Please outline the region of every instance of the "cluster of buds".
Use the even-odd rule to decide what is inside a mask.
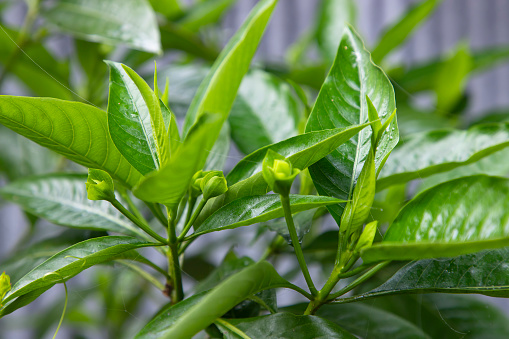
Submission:
[[[104,200],[111,201],[115,200],[114,185],[113,181],[111,177],[107,172],[97,169],[89,169],[88,176],[86,184],[87,195],[89,200]]]
[[[207,200],[211,198],[216,197],[225,193],[228,189],[227,182],[222,171],[217,171],[199,171],[194,175],[190,189],[190,193],[192,197],[197,197],[201,194],[203,194],[203,199]]]
[[[281,155],[269,149],[263,161],[262,173],[265,180],[274,193],[285,195],[289,195],[293,181],[300,172],[300,170],[292,166],[291,162]]]

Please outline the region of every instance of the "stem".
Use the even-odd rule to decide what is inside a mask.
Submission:
[[[168,257],[168,273],[172,279],[171,286],[173,289],[171,292],[171,297],[172,303],[176,303],[182,300],[184,295],[183,293],[182,278],[179,259],[178,246],[178,240],[176,234],[176,220],[175,216],[177,211],[173,211],[167,210],[168,214],[168,242],[169,246]]]
[[[39,0],[33,2],[33,6],[28,6],[28,11],[26,15],[21,29],[18,35],[16,42],[16,46],[11,53],[8,58],[0,74],[0,89],[8,72],[12,66],[19,60],[18,56],[29,40],[28,38],[38,14],[39,4]]]
[[[164,285],[160,282],[153,276],[138,266],[134,264],[124,260],[118,260],[118,262],[127,267],[131,269],[137,273],[146,280],[151,283],[157,288],[160,290],[164,290]]]
[[[307,267],[297,234],[294,223],[291,211],[289,195],[288,193],[284,194],[280,194],[281,201],[284,212],[285,218],[291,238],[294,249],[301,269],[307,284],[312,295],[317,295],[317,291],[312,280]]]
[[[165,239],[155,232],[147,225],[142,222],[128,210],[117,200],[115,199],[110,201],[110,203],[135,224],[141,229],[149,235],[163,244],[168,244],[167,240]]]
[[[330,295],[327,299],[328,301],[332,301],[338,297],[343,295],[350,291],[362,283],[370,278],[375,274],[381,269],[388,265],[391,261],[386,261],[378,264],[371,269],[367,272],[345,287],[337,292]]]
[[[146,203],[147,206],[153,214],[166,229],[168,226],[168,222],[161,209],[159,205],[154,203]]]
[[[177,240],[178,242],[182,242],[185,237],[192,226],[194,222],[202,210],[205,205],[207,201],[206,199],[202,199],[198,205],[196,209],[188,221],[184,228],[182,232],[179,236]],[[189,207],[191,211],[191,206],[189,206]]]
[[[251,339],[251,337],[247,335],[242,331],[233,325],[223,319],[219,318],[215,321],[225,327],[234,333],[240,338],[245,339]]]
[[[119,192],[121,196],[126,202],[130,210],[137,218],[143,222],[143,223],[148,224],[148,222],[136,206],[129,195],[125,189],[121,189],[123,190],[119,190]]]

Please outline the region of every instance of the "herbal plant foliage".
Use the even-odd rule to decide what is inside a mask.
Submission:
[[[198,335],[213,338],[399,338],[462,337],[466,332],[479,337],[509,337],[508,316],[483,300],[451,294],[480,294],[492,297],[507,297],[508,184],[506,176],[509,170],[503,151],[509,144],[507,114],[496,114],[478,122],[467,122],[464,112],[464,79],[509,57],[507,49],[470,53],[464,45],[457,46],[455,54],[412,68],[392,67],[386,60],[442,2],[427,0],[416,4],[386,31],[372,49],[354,27],[355,1],[322,1],[316,24],[289,51],[288,65],[252,63],[278,0],[259,0],[223,49],[214,38],[220,18],[236,1],[213,0],[184,5],[177,0],[88,1],[60,0],[49,3],[27,1],[27,16],[22,29],[6,28],[20,49],[9,48],[0,31],[0,87],[13,78],[26,83],[27,96],[0,95],[0,143],[10,151],[0,153],[1,202],[19,204],[30,227],[9,257],[0,260],[0,337],[15,327],[18,310],[36,301],[43,310],[27,324],[42,338],[53,328],[70,327],[81,337],[87,332],[76,323],[91,324],[113,338],[191,338]],[[69,34],[77,57],[65,62],[55,57],[39,39],[54,32]],[[436,93],[437,111],[420,112],[407,95],[424,91]],[[40,297],[56,285],[63,286],[61,298],[48,307]],[[74,297],[79,275],[88,277],[81,301]],[[42,78],[36,61],[64,87]],[[316,44],[319,57],[307,61],[305,51]],[[147,302],[159,310],[151,315],[142,312]],[[250,249],[251,257],[236,255],[240,246]],[[70,76],[77,68],[85,75],[79,82]],[[97,306],[98,314],[90,314],[86,300]],[[281,307],[281,289],[290,303]],[[233,144],[240,155],[227,155]],[[280,266],[283,257],[290,267]]]

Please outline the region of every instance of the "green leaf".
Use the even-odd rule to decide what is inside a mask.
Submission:
[[[382,190],[390,186],[404,183],[414,179],[423,178],[437,173],[449,171],[455,168],[476,162],[484,157],[509,146],[509,123],[501,123],[497,124],[486,124],[474,126],[467,130],[440,130],[416,134],[404,139],[401,144],[392,153],[387,163],[380,173],[380,177],[377,182],[377,190]]]
[[[219,136],[211,150],[209,154],[205,165],[204,170],[223,170],[225,164],[229,154],[230,148],[230,126],[228,123],[224,123],[221,129]]]
[[[388,280],[380,286],[355,298],[360,299],[370,298],[387,295],[406,293],[470,293],[481,294],[496,297],[509,297],[509,267],[505,264],[509,258],[509,248],[502,249],[490,250],[460,256],[452,258],[428,259],[411,262],[399,270]]]
[[[179,0],[149,0],[150,3],[154,9],[156,11],[170,18],[177,17],[181,15],[182,15],[182,5],[181,5]]]
[[[195,225],[199,225],[205,218],[209,216],[220,207],[236,199],[247,196],[265,194],[270,190],[262,174],[262,164],[266,154],[269,149],[280,154],[288,159],[292,163],[293,167],[302,170],[315,163],[352,137],[369,124],[364,124],[342,128],[306,133],[257,150],[240,161],[227,177],[229,189],[225,194],[209,201],[203,210]]]
[[[274,194],[267,195],[247,196],[233,201],[219,209],[205,220],[197,229],[193,236],[226,229],[231,229],[266,221],[284,216],[284,212],[281,203],[279,195]],[[292,213],[296,213],[307,210],[338,203],[343,201],[329,197],[292,195],[290,197]]]
[[[336,339],[345,338],[355,338],[354,336],[335,324],[327,320],[317,316],[303,315],[297,315],[290,313],[278,313],[276,314],[244,319],[230,319],[218,321],[216,324],[227,339],[248,338],[279,338],[283,339],[304,338],[332,338]]]
[[[316,315],[340,326],[346,330],[360,338],[381,339],[389,338],[394,339],[419,338],[430,338],[426,333],[410,322],[398,316],[384,310],[366,304],[358,303],[345,305],[339,304],[329,304],[325,305],[319,309]],[[282,309],[282,310],[297,313],[304,312],[308,304],[299,304]]]
[[[0,195],[8,201],[18,204],[25,210],[39,217],[60,225],[78,228],[109,231],[134,236],[143,234],[130,221],[114,208],[109,202],[88,200],[85,186],[86,176],[82,175],[57,175],[53,174],[22,179],[9,184],[0,189]]]
[[[400,19],[388,29],[387,29],[375,48],[372,53],[372,57],[375,63],[380,63],[384,58],[388,54],[394,49],[402,44],[409,36],[436,8],[441,2],[441,0],[425,0],[413,6],[405,13],[403,13]]]
[[[29,139],[58,153],[77,163],[89,168],[101,169],[109,173],[112,177],[128,187],[134,186],[141,178],[140,173],[132,167],[116,148],[108,133],[107,120],[107,114],[99,109],[91,106],[76,102],[71,102],[48,98],[36,98],[9,96],[0,96],[0,123]]]
[[[244,77],[230,114],[229,119],[232,129],[232,138],[243,153],[248,154],[262,147],[281,141],[298,134],[298,125],[300,121],[303,107],[298,98],[289,84],[273,75],[259,70],[252,70]]]
[[[152,246],[155,244],[143,242],[137,239],[131,237],[117,236],[108,236],[88,240],[78,243],[54,255],[28,273],[14,284],[11,290],[3,301],[4,307],[0,312],[0,318],[20,307],[25,305],[18,300],[26,299],[31,300],[58,283],[64,282],[90,267],[113,259],[117,256],[127,251],[143,247]]]
[[[43,16],[48,22],[62,30],[84,39],[113,45],[124,44],[132,48],[154,53],[161,53],[160,35],[154,11],[146,0],[111,0],[107,1],[97,0],[58,0],[50,7],[43,11]]]
[[[316,38],[320,52],[327,61],[329,65],[333,62],[337,52],[339,44],[338,34],[343,31],[348,24],[356,26],[356,18],[357,14],[355,1],[351,0],[323,0],[320,7],[318,14],[316,32]]]
[[[470,253],[482,250],[506,246],[509,236],[509,209],[507,197],[509,193],[509,179],[479,175],[455,180],[438,185],[420,194],[410,201],[401,211],[387,231],[382,242],[376,244],[362,252],[362,257],[365,262],[388,260],[407,260],[437,257],[447,257]]]
[[[292,216],[295,226],[299,240],[301,242],[304,237],[310,230],[316,214],[317,218],[322,215],[325,208],[319,208],[318,210],[313,209],[297,213]],[[276,232],[280,235],[291,245],[291,239],[286,221],[284,218],[278,218],[264,223],[263,226],[272,231]]]
[[[184,16],[176,22],[183,27],[192,31],[197,31],[204,26],[217,23],[225,13],[237,0],[209,0],[196,3],[186,12]]]
[[[214,289],[206,293],[198,294],[179,303],[154,318],[136,337],[137,339],[144,338],[190,338],[211,324],[240,302],[260,291],[273,288],[281,287],[296,288],[281,277],[268,262],[262,261],[248,267],[225,280]]]
[[[384,123],[395,109],[395,101],[393,87],[383,71],[371,61],[369,52],[365,49],[362,41],[352,27],[346,27],[340,44],[335,61],[326,80],[321,89],[308,121],[306,128],[306,132],[341,127],[349,127],[356,124],[361,124],[368,121],[368,107],[365,96],[369,97]],[[365,129],[350,140],[340,146],[330,154],[309,168],[310,173],[318,192],[322,195],[332,196],[340,199],[347,200],[351,199],[355,184],[371,146],[371,129]],[[381,136],[375,157],[376,173],[381,169],[391,151],[398,142],[399,136],[396,119],[395,118]],[[341,205],[327,207],[338,223],[343,210]]]
[[[222,123],[217,114],[203,114],[188,134],[184,142],[164,167],[159,170],[148,175],[134,188],[133,192],[135,196],[144,201],[162,203],[169,207],[178,206],[181,199],[187,191],[192,179],[193,175],[204,167],[208,154],[207,149],[207,145],[211,145],[211,138],[216,137],[209,131],[219,130]]]
[[[248,17],[238,31],[230,40],[216,60],[208,74],[201,84],[191,104],[187,113],[183,128],[183,135],[186,135],[192,126],[204,112],[219,113],[223,122],[226,120],[235,98],[242,79],[249,67],[251,60],[254,55],[273,10],[278,0],[262,0],[252,9]],[[219,133],[219,129],[215,132],[215,137],[211,139],[215,141]],[[213,143],[206,146],[212,146]]]
[[[109,61],[105,62],[110,66],[110,83],[108,103],[108,124],[111,137],[117,148],[124,156],[141,174],[145,175],[165,165],[169,156],[169,140],[163,119],[159,100],[144,80],[131,69],[119,63]]]

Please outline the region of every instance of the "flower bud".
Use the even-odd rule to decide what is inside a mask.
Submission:
[[[3,272],[1,276],[0,274],[0,302],[2,301],[6,293],[11,290],[10,277]]]
[[[300,173],[300,169],[293,168],[291,162],[286,159],[281,155],[269,149],[263,161],[262,173],[265,180],[274,193],[283,194],[289,194],[291,186],[296,176]]]
[[[97,169],[89,169],[89,171],[86,185],[88,200],[104,200],[111,201],[115,199],[114,189],[114,185],[113,181],[111,177],[107,172]]]
[[[214,197],[218,196],[224,193],[228,190],[227,182],[224,176],[222,171],[209,171],[211,172],[206,172],[205,176],[201,179],[200,186],[203,193],[203,198],[207,200]]]
[[[203,178],[207,172],[201,171],[201,170],[197,172],[196,172],[192,179],[190,188],[189,193],[190,194],[192,198],[196,198],[202,194],[201,183]]]

